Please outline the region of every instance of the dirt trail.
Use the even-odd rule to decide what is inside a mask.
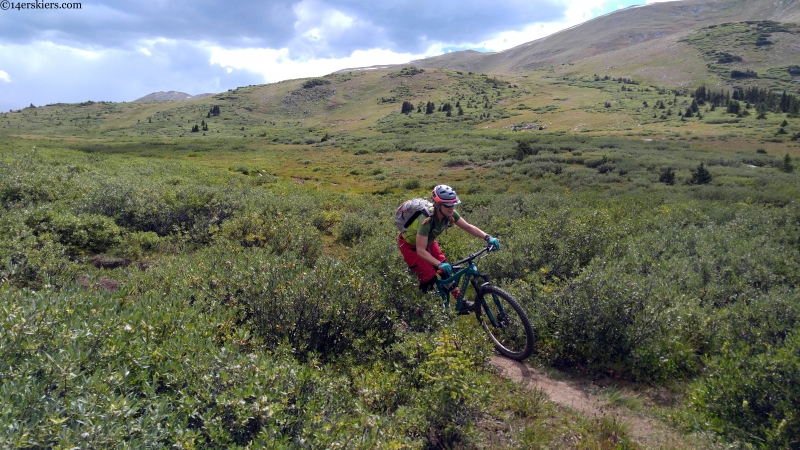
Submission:
[[[669,448],[684,448],[685,444],[680,436],[670,430],[663,424],[653,419],[642,417],[624,408],[618,407],[602,399],[576,387],[566,382],[551,379],[545,374],[524,364],[494,355],[491,360],[491,364],[504,376],[542,391],[554,402],[574,409],[589,417],[615,417],[620,421],[628,425],[631,438],[639,444],[648,449]]]

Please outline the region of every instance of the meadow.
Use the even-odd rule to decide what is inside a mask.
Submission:
[[[742,104],[743,115],[706,104],[698,107],[702,117],[683,117],[697,93],[591,74],[573,75],[546,69],[501,79],[476,73],[409,69],[392,72],[353,73],[242,88],[188,103],[50,105],[6,113],[0,117],[0,381],[0,445],[11,448],[98,447],[475,448],[639,448],[621,425],[608,418],[584,418],[498,376],[487,363],[493,351],[472,317],[458,317],[418,290],[397,249],[391,214],[405,198],[427,196],[433,184],[448,183],[460,193],[459,213],[500,240],[504,248],[481,261],[481,268],[523,303],[537,331],[536,350],[529,364],[635,391],[646,403],[644,414],[660,417],[684,435],[678,447],[749,445],[766,448],[797,448],[800,434],[800,325],[800,224],[798,150],[799,119],[771,110],[758,119],[759,105]],[[453,260],[479,248],[481,243],[453,230],[440,241]],[[414,104],[412,113],[400,113],[403,100]]]

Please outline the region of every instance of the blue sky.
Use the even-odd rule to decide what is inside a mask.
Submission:
[[[622,8],[654,2],[650,0],[479,0],[273,0],[269,1],[163,0],[90,0],[80,2],[80,9],[15,9],[16,1],[1,0],[0,8],[0,112],[35,105],[87,101],[131,101],[152,92],[174,90],[194,94],[223,91],[240,86],[322,75],[341,69],[386,64],[398,64],[457,50],[501,51]]]

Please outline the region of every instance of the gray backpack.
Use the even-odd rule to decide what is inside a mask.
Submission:
[[[395,225],[401,233],[406,231],[407,229],[419,215],[423,215],[426,217],[430,217],[430,211],[433,205],[429,200],[422,198],[414,198],[404,202],[395,212]]]

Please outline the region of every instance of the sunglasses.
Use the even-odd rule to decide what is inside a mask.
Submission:
[[[456,205],[454,204],[446,204],[442,203],[441,206],[447,208],[452,208]]]

